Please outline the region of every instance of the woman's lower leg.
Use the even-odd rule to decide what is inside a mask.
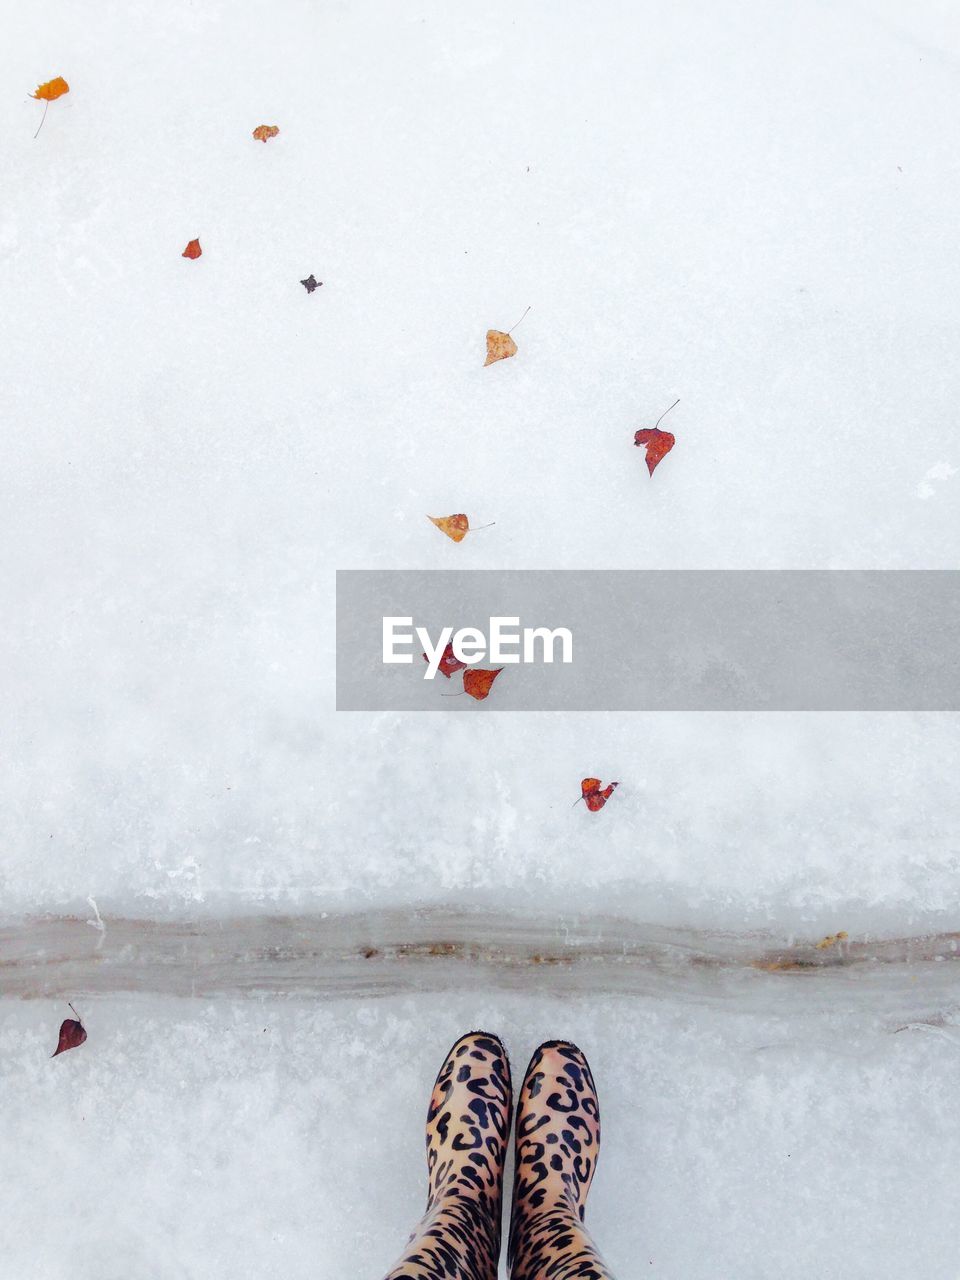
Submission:
[[[425,1214],[387,1280],[496,1280],[500,1250],[503,1177],[512,1106],[509,1064],[500,1040],[484,1033],[471,1033],[457,1042],[446,1059],[435,1084],[428,1113],[426,1138],[430,1196]]]
[[[614,1280],[583,1223],[587,1195],[594,1175],[600,1140],[599,1104],[590,1068],[582,1052],[567,1042],[550,1042],[536,1051],[526,1074],[517,1107],[516,1169],[509,1251],[510,1280]]]

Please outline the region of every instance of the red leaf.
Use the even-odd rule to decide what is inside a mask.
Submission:
[[[192,239],[187,245],[182,254],[183,257],[190,259],[196,259],[200,257],[202,252],[199,239]]]
[[[466,663],[457,658],[454,653],[452,643],[448,643],[443,652],[437,668],[441,673],[449,679],[453,673],[466,667]],[[429,659],[425,652],[422,655],[425,661],[429,663]]]
[[[601,791],[601,783],[599,779],[593,778],[584,778],[581,783],[582,797],[590,811],[595,812],[603,808],[606,802],[611,796],[614,789],[618,786],[618,782],[613,782]]]
[[[464,691],[476,700],[483,700],[488,696],[495,679],[501,673],[502,669],[471,669],[465,671],[463,679],[464,685]]]
[[[673,434],[655,428],[636,431],[635,437],[635,446],[646,445],[646,463],[651,477],[656,467],[675,445],[675,438]]]
[[[646,461],[651,478],[658,464],[674,446],[675,438],[671,433],[659,430],[659,424],[679,403],[679,398],[666,410],[660,416],[652,429],[640,429],[635,434],[635,446],[646,446]]]
[[[87,1034],[80,1020],[68,1019],[62,1022],[60,1029],[57,1049],[52,1056],[56,1056],[65,1051],[76,1048],[86,1040]]]

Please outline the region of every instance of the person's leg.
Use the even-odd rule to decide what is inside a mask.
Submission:
[[[600,1125],[598,1100],[589,1066],[581,1051],[567,1042],[550,1042],[538,1048],[528,1068],[517,1104],[516,1167],[508,1262],[511,1280],[613,1280],[583,1223],[586,1199],[594,1173],[600,1144]]]
[[[512,1108],[510,1073],[506,1052],[497,1037],[478,1032],[461,1037],[448,1055],[435,1084],[428,1111],[426,1137],[429,1189],[427,1208],[404,1253],[385,1280],[496,1280],[501,1242],[501,1215],[504,1167]]]

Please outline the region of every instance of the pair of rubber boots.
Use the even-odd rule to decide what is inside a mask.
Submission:
[[[501,1041],[493,1035],[475,1031],[461,1038],[452,1048],[438,1076],[430,1102],[426,1131],[429,1191],[427,1208],[403,1255],[385,1280],[496,1280],[500,1253],[503,1182],[513,1103],[509,1062]],[[574,1044],[556,1041],[540,1045],[528,1066],[517,1103],[515,1177],[508,1258],[510,1280],[612,1280],[583,1224],[585,1204],[596,1166],[600,1140],[599,1106],[591,1071],[584,1055]]]

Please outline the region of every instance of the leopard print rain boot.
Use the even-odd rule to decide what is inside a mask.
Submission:
[[[517,1105],[515,1185],[508,1256],[510,1280],[613,1280],[583,1224],[585,1204],[595,1170],[600,1142],[599,1103],[589,1065],[579,1048],[567,1042],[547,1042],[536,1051],[527,1070]]]
[[[402,1257],[385,1280],[496,1280],[501,1242],[501,1216],[504,1168],[512,1109],[512,1096],[509,1065],[502,1043],[494,1036],[476,1031],[459,1039],[448,1055],[434,1086],[427,1118],[426,1138],[429,1185],[428,1206]]]

